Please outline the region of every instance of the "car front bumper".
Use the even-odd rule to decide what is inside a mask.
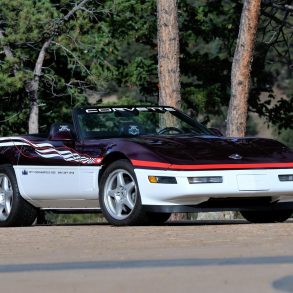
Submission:
[[[284,175],[293,174],[293,169],[260,169],[238,170],[224,170],[202,171],[175,171],[165,170],[143,169],[136,168],[135,171],[140,191],[142,203],[144,205],[156,206],[165,205],[171,206],[182,205],[198,205],[211,199],[240,198],[251,198],[270,197],[272,202],[293,202],[293,181],[280,181],[279,175]],[[222,176],[222,183],[202,183],[190,184],[188,178],[191,177],[209,177],[212,176]],[[161,176],[176,177],[177,184],[159,183],[150,183],[148,176]]]

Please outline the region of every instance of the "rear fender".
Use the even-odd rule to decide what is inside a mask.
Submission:
[[[10,161],[5,155],[1,154],[0,155],[0,165],[12,165],[11,159]]]

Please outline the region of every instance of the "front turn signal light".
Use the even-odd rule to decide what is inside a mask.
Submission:
[[[148,176],[148,179],[150,183],[154,183],[169,184],[177,184],[177,181],[175,177],[163,176]]]

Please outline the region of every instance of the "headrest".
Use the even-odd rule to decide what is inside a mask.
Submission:
[[[64,140],[73,139],[74,135],[74,130],[72,125],[68,123],[55,123],[51,125],[51,126],[49,134],[49,139],[52,140]]]
[[[132,136],[136,136],[144,133],[144,131],[142,127],[139,123],[133,122],[123,122],[125,123],[121,123],[120,128],[120,133],[121,135]]]

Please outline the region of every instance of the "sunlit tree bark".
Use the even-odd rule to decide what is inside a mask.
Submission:
[[[158,34],[158,64],[159,86],[159,103],[162,105],[166,105],[173,106],[179,109],[181,105],[180,86],[179,54],[179,35],[178,28],[177,5],[177,0],[157,0],[157,12]]]
[[[233,60],[231,76],[231,95],[228,112],[227,123],[227,129],[226,136],[237,136],[241,137],[245,135],[246,129],[246,124],[248,108],[248,99],[250,87],[250,77],[251,67],[255,44],[256,35],[259,19],[261,3],[261,0],[245,0],[244,3],[241,18],[236,48]]]

